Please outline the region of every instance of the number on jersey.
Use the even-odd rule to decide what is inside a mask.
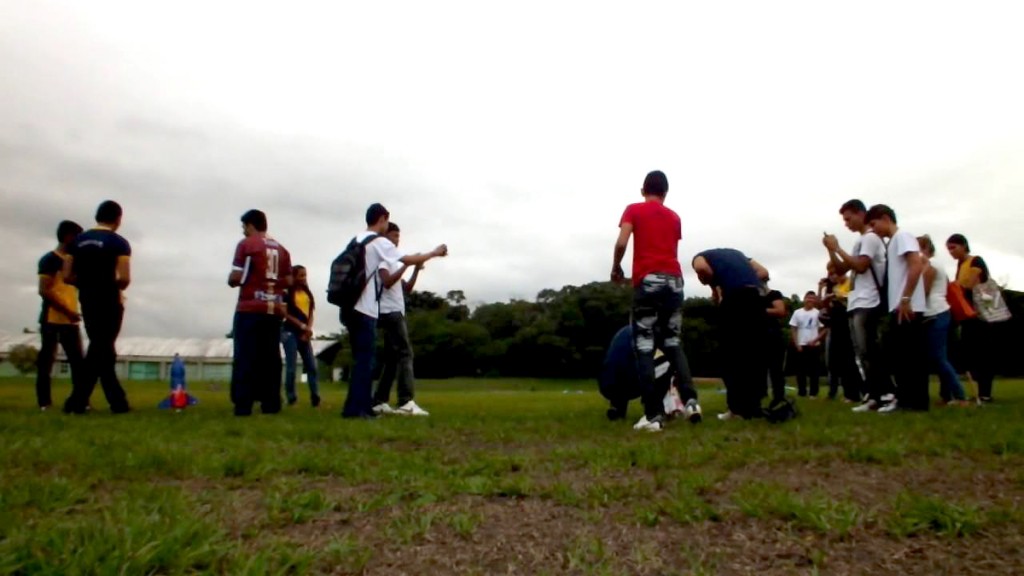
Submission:
[[[274,248],[266,248],[266,278],[269,280],[277,280],[279,272],[279,251]]]

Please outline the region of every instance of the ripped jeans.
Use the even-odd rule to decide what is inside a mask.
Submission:
[[[667,378],[655,380],[655,350],[661,350],[668,360],[681,398],[684,403],[697,397],[686,357],[683,351],[681,341],[683,291],[683,281],[681,277],[657,273],[646,275],[639,286],[635,286],[631,318],[634,350],[636,354],[641,397],[646,415],[648,419],[664,414],[664,399],[671,381]]]

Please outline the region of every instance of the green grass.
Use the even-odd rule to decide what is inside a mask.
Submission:
[[[713,415],[725,406],[714,385],[701,390],[707,421],[699,427],[676,421],[662,434],[635,433],[627,422],[607,422],[604,403],[590,382],[526,380],[420,382],[418,401],[433,414],[425,419],[394,417],[374,421],[344,422],[338,415],[344,392],[337,384],[325,384],[325,406],[317,411],[301,404],[280,415],[233,419],[225,390],[201,383],[191,387],[202,403],[179,414],[154,409],[165,392],[164,384],[129,382],[127,391],[136,411],[119,417],[108,414],[100,391],[93,397],[94,413],[77,417],[35,410],[30,379],[5,379],[0,388],[0,574],[131,574],[480,573],[728,573],[749,565],[765,573],[826,573],[865,561],[861,550],[935,540],[925,551],[956,566],[960,544],[979,550],[1008,536],[1024,538],[1024,426],[1024,383],[998,382],[999,403],[979,409],[934,409],[928,414],[852,414],[846,405],[824,401],[800,402],[801,418],[778,426],[761,421],[719,423]],[[1019,555],[1008,560],[1012,569],[1024,567]],[[68,393],[58,382],[55,398]]]

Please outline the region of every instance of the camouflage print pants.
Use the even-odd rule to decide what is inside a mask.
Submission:
[[[671,369],[675,376],[681,399],[685,402],[697,396],[681,342],[683,290],[682,277],[665,274],[647,274],[635,289],[632,310],[632,320],[633,344],[637,359],[640,389],[646,417],[651,418],[664,413],[663,399],[668,390],[670,379],[656,380],[654,366],[655,350],[661,350],[668,360]]]

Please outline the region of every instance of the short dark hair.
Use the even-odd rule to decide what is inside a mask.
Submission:
[[[867,209],[865,205],[861,200],[857,199],[851,199],[842,205],[839,211],[840,214],[850,211],[857,213],[865,213]]]
[[[366,223],[369,227],[375,224],[383,217],[389,217],[390,214],[386,208],[380,203],[375,203],[370,205],[366,212]]]
[[[303,265],[295,265],[291,266],[293,274],[297,274],[299,271],[306,270],[306,267]]]
[[[400,232],[400,228],[399,227],[396,223],[389,221],[389,225],[387,231],[387,233],[396,232]]]
[[[660,197],[664,197],[667,193],[669,187],[666,175],[661,171],[655,171],[650,172],[646,175],[643,186],[643,194],[652,195]]]
[[[59,223],[56,233],[57,238],[59,242],[64,242],[68,236],[76,236],[83,232],[83,228],[75,222],[69,220],[65,220]]]
[[[809,296],[811,296],[816,297],[817,296],[816,292],[812,291],[807,291],[805,294],[805,298]]]
[[[954,244],[963,246],[966,252],[970,252],[970,249],[968,241],[964,235],[959,233],[955,233],[948,238],[946,242],[948,244]]]
[[[241,222],[245,225],[251,225],[259,232],[267,232],[267,219],[265,213],[256,209],[251,209],[242,215]]]
[[[930,256],[934,256],[935,252],[935,247],[933,242],[930,236],[926,234],[917,238],[921,251],[924,252]]]
[[[873,206],[867,211],[866,219],[868,222],[879,219],[883,216],[888,217],[893,223],[897,223],[896,215],[893,209],[886,205],[882,204],[878,204]]]
[[[122,207],[116,202],[112,200],[106,200],[99,205],[95,217],[96,223],[115,223],[120,219],[123,213]]]

